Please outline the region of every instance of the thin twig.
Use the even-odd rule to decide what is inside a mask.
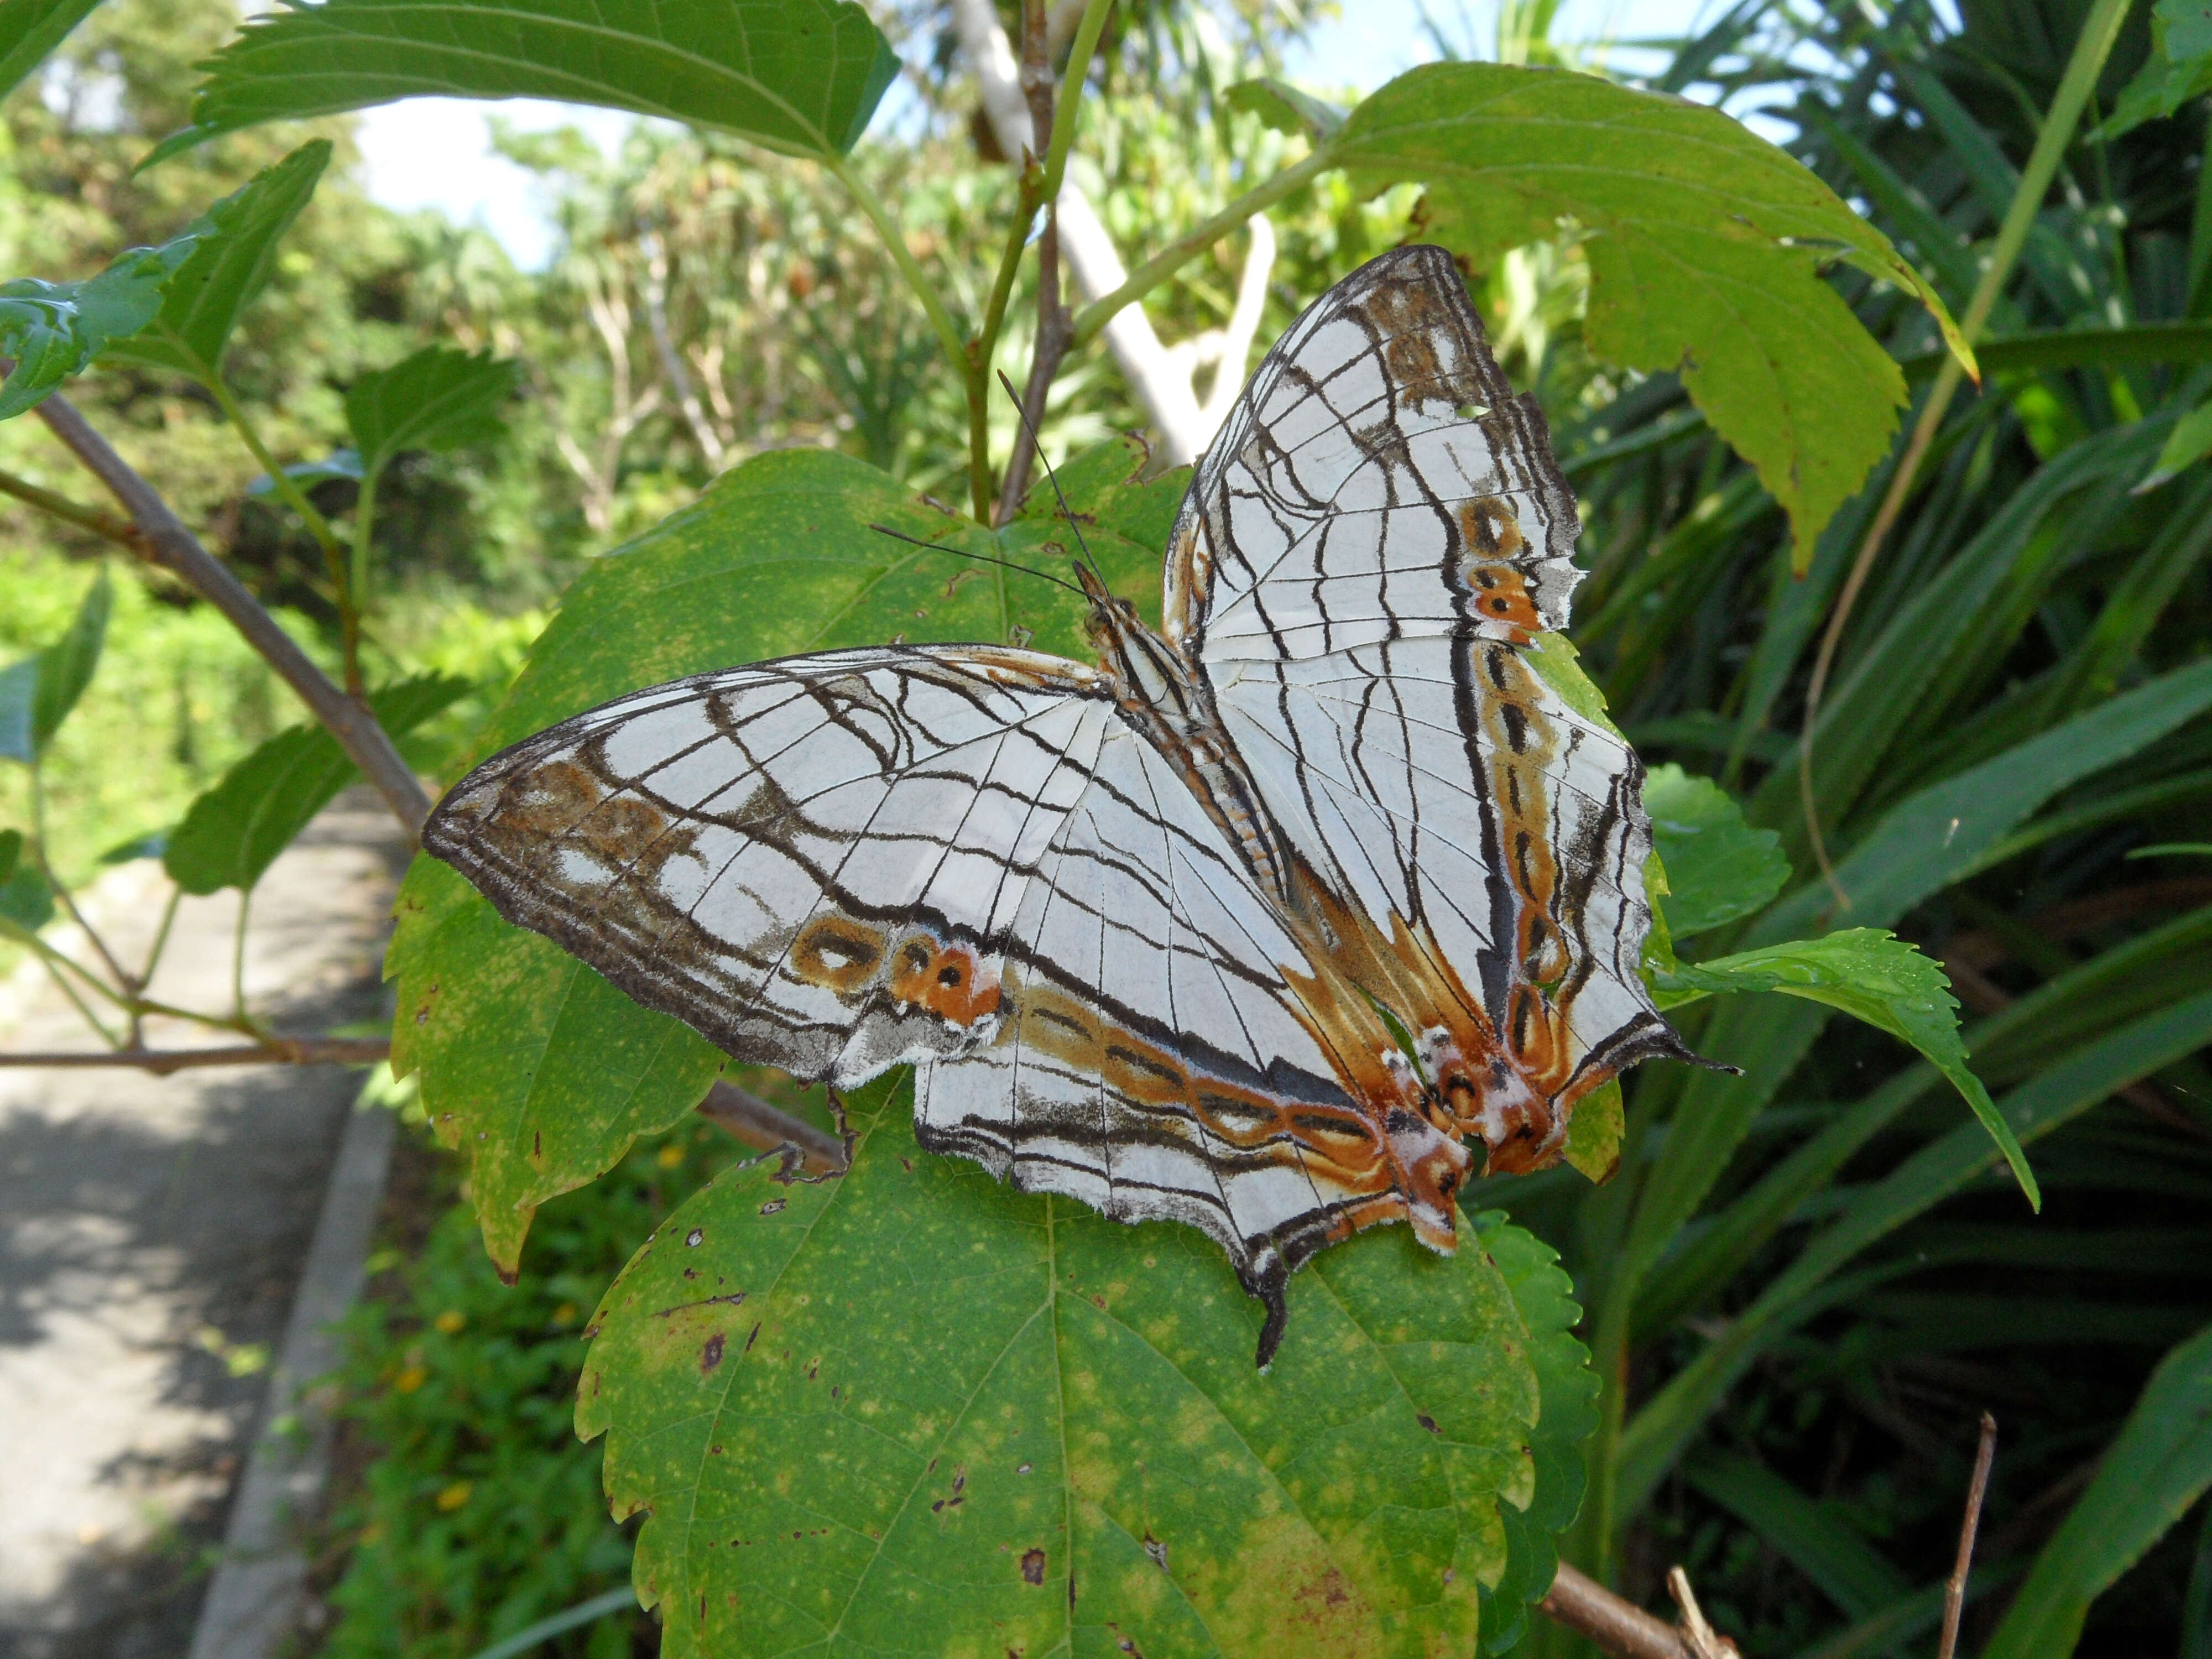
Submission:
[[[1980,1419],[1979,1445],[1967,1497],[1954,1569],[1947,1588],[1938,1659],[1954,1659],[1978,1525],[1993,1464],[1996,1431],[1996,1419],[1985,1411]]]
[[[1562,1562],[1548,1593],[1538,1605],[1539,1610],[1559,1624],[1582,1635],[1614,1659],[1692,1659],[1674,1627],[1617,1595],[1571,1566]]]
[[[838,1139],[806,1122],[785,1113],[736,1085],[718,1079],[696,1108],[697,1112],[747,1146],[766,1152],[785,1145],[795,1146],[802,1155],[807,1170],[814,1173],[841,1172],[848,1166],[844,1149]]]
[[[367,1065],[386,1058],[390,1047],[385,1039],[296,1038],[273,1037],[261,1043],[204,1048],[180,1049],[123,1048],[104,1053],[70,1051],[0,1054],[0,1068],[77,1069],[131,1067],[164,1076],[184,1069],[264,1063]]]
[[[0,491],[33,506],[52,516],[100,535],[143,557],[149,553],[145,538],[131,523],[102,508],[79,503],[4,471],[0,471]]]
[[[1685,1570],[1678,1565],[1670,1569],[1667,1581],[1668,1589],[1683,1615],[1677,1629],[1683,1649],[1694,1659],[1740,1659],[1739,1650],[1733,1640],[1719,1636],[1707,1621],[1696,1598]]]
[[[155,490],[58,392],[40,403],[37,411],[51,429],[120,502],[149,545],[149,561],[173,574],[215,606],[295,692],[383,798],[413,846],[430,808],[427,795],[365,703],[349,697],[314,665],[230,571],[211,556]]]
[[[1071,319],[1063,299],[1059,257],[1059,215],[1048,164],[1046,223],[1038,242],[1039,271],[1038,324],[1030,368],[1021,403],[1024,428],[1027,434],[1040,434],[1049,389],[1074,337]],[[1055,87],[1048,54],[1048,22],[1042,0],[1025,0],[1021,82],[1038,149],[1051,156],[1056,137]],[[1036,444],[1017,435],[998,503],[994,523],[1003,527],[1018,510],[1028,484]],[[1080,85],[1070,89],[1070,97],[1080,97]]]

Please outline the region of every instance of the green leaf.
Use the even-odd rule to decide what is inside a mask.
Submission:
[[[1688,774],[1671,763],[1652,770],[1646,778],[1642,799],[1652,823],[1654,848],[1663,861],[1668,889],[1662,902],[1669,936],[1677,940],[1758,912],[1774,899],[1790,873],[1776,832],[1747,828],[1740,805],[1712,781]]]
[[[424,450],[441,453],[494,441],[504,430],[502,408],[521,384],[520,364],[434,343],[387,368],[362,376],[344,396],[346,419],[357,449],[360,476],[374,477],[403,450]]]
[[[2183,417],[2176,425],[2149,472],[2134,489],[2136,495],[2147,494],[2162,485],[2186,468],[2212,452],[2212,402],[2207,402]]]
[[[1251,1363],[1261,1315],[1212,1243],[1174,1224],[1120,1225],[1067,1199],[1018,1194],[967,1162],[924,1154],[913,1140],[904,1074],[849,1102],[856,1157],[843,1177],[786,1185],[766,1163],[726,1173],[667,1220],[606,1293],[579,1390],[578,1431],[609,1434],[605,1480],[617,1516],[646,1515],[634,1569],[641,1600],[660,1608],[668,1658],[908,1648],[941,1652],[1258,1655],[1474,1651],[1508,1640],[1553,1572],[1548,1538],[1580,1498],[1577,1441],[1594,1422],[1593,1384],[1568,1330],[1577,1315],[1550,1253],[1494,1213],[1474,1217],[1455,1258],[1430,1255],[1401,1229],[1382,1229],[1327,1252],[1291,1279],[1289,1335],[1268,1374]]]
[[[2121,92],[2112,115],[2089,137],[2109,142],[2148,120],[2170,117],[2191,99],[2212,90],[2212,9],[2204,0],[2160,0],[2152,9],[2153,50],[2137,74]]]
[[[1162,559],[1191,475],[1190,466],[1173,467],[1148,480],[1141,476],[1150,459],[1149,447],[1139,435],[1127,434],[1105,441],[1072,458],[1057,470],[1058,492],[1048,477],[1034,483],[1022,506],[1022,518],[1032,520],[1060,520],[1060,495],[1078,514],[1076,527],[1086,539],[1103,532],[1140,549],[1149,549],[1156,566]]]
[[[277,245],[311,198],[332,153],[331,142],[319,138],[302,146],[211,207],[191,229],[195,240],[191,254],[167,281],[159,313],[143,329],[105,348],[103,362],[128,362],[177,370],[206,384],[217,378],[223,349],[244,308],[261,292],[275,272]]]
[[[1662,1011],[1716,994],[1770,990],[1807,999],[1842,1010],[1899,1038],[1917,1049],[1953,1082],[1999,1146],[2033,1206],[2040,1207],[2039,1188],[2015,1138],[1967,1063],[1948,980],[1940,965],[1884,931],[1860,927],[1809,940],[1766,946],[1701,964],[1680,963],[1650,976],[1656,1003]]]
[[[46,59],[95,7],[100,0],[7,0],[0,5],[0,97],[11,91]]]
[[[1984,375],[2000,375],[2016,371],[2143,363],[2179,363],[2212,361],[2212,321],[2145,323],[2117,327],[2057,329],[1984,339],[1974,349]],[[1900,361],[1909,384],[1932,380],[1948,354],[1934,350]]]
[[[2091,1604],[2184,1515],[2212,1483],[2212,1327],[2174,1347],[2158,1367],[2099,1467],[2094,1480],[2036,1560],[1996,1634],[1983,1650],[1983,1659],[2017,1659],[2073,1653]]]
[[[1618,1078],[1607,1083],[1577,1103],[1571,1116],[1563,1156],[1566,1163],[1595,1183],[1604,1184],[1617,1172],[1625,1136],[1625,1103]]]
[[[0,881],[0,923],[9,924],[27,933],[34,933],[52,919],[55,912],[52,890],[41,872],[27,865],[15,869],[4,881]]]
[[[1564,634],[1546,631],[1536,635],[1525,650],[1525,659],[1545,682],[1577,714],[1626,741],[1611,717],[1603,695],[1581,666],[1577,651]]]
[[[34,407],[64,380],[84,371],[109,343],[138,332],[158,313],[167,280],[194,252],[200,233],[195,227],[157,247],[129,249],[99,275],[80,281],[55,283],[26,276],[0,283],[0,354],[16,362],[0,392],[0,421],[17,416]]]
[[[1234,84],[1223,94],[1230,108],[1255,112],[1267,129],[1289,135],[1304,135],[1319,144],[1334,136],[1347,119],[1345,112],[1275,77],[1259,77]]]
[[[891,477],[846,455],[792,449],[755,457],[722,476],[690,507],[584,570],[473,746],[479,757],[620,694],[694,673],[811,650],[886,641],[1030,640],[1035,648],[1086,658],[1083,600],[1049,582],[958,556],[954,547],[1059,573],[1072,534],[1057,517],[1025,515],[996,534],[912,496]],[[390,970],[402,975],[396,1055],[421,1070],[432,1118],[478,1156],[472,1188],[495,1261],[511,1271],[534,1204],[597,1178],[637,1134],[673,1121],[696,1103],[710,1073],[665,1058],[678,1033],[699,1066],[720,1058],[684,1027],[637,1006],[539,936],[510,927],[445,866],[426,858],[406,878]],[[1107,582],[1157,621],[1166,499],[1180,484],[1135,483],[1142,448],[1116,442],[1071,461],[1060,477]],[[588,1066],[540,1073],[545,1045],[556,1037],[592,1056]],[[540,1130],[579,1115],[596,1127],[571,1135]],[[933,545],[916,546],[878,532],[877,524]],[[510,1041],[480,1042],[486,1030],[509,1033]]]
[[[417,859],[402,890],[386,973],[399,981],[391,1061],[394,1079],[420,1073],[422,1105],[441,1143],[469,1156],[471,1189],[489,1254],[503,1279],[513,1283],[534,1210],[547,1200],[586,1183],[620,1159],[637,1136],[668,1128],[697,1104],[720,1070],[724,1056],[704,1039],[675,1019],[644,1010],[550,940],[505,925],[458,872],[429,859]]]
[[[0,757],[27,765],[37,763],[90,682],[100,656],[112,605],[112,589],[104,568],[86,592],[67,630],[55,643],[0,672]]]
[[[1936,319],[1954,351],[1971,368],[1972,356],[1940,300],[1915,268],[1810,172],[1716,109],[1566,71],[1486,64],[1427,64],[1397,78],[1359,105],[1328,147],[1366,190],[1416,179],[1427,185],[1425,233],[1481,260],[1571,227],[1583,235],[1592,281],[1584,337],[1595,355],[1632,369],[1678,372],[1694,400],[1790,514],[1802,569],[1822,526],[1887,450],[1905,392],[1899,371],[1819,273],[1839,259],[1914,294]]]
[[[1987,854],[2045,802],[2075,782],[2118,764],[2212,707],[2212,660],[2201,660],[2155,678],[2014,746],[1991,759],[1919,791],[1886,814],[1836,868],[1835,882],[1851,899],[1852,914],[1890,921],[1923,899],[1980,868]],[[1833,912],[1834,893],[1826,882],[1813,882],[1790,896],[1760,918],[1757,931],[1768,938],[1814,927]]]
[[[221,134],[264,122],[331,114],[420,94],[495,99],[531,97],[601,105],[734,133],[782,153],[822,159],[847,154],[857,142],[899,67],[888,40],[853,0],[710,0],[674,8],[644,0],[331,0],[257,17],[204,66],[210,76],[192,102],[192,125],[157,146],[144,167]]]
[[[170,836],[161,857],[167,873],[185,892],[208,896],[227,886],[250,891],[277,856],[358,773],[331,733],[317,724],[290,727],[264,743],[233,766],[216,785],[196,799]],[[370,706],[388,734],[401,736],[472,690],[465,680],[432,674],[403,682],[371,695]]]
[[[14,877],[26,841],[21,831],[13,829],[0,830],[0,884],[3,884]]]
[[[100,861],[102,865],[116,865],[147,859],[160,859],[166,852],[170,838],[169,830],[158,830],[131,838],[111,848],[100,855]]]

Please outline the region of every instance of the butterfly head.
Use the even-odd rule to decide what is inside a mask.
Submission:
[[[1109,667],[1114,665],[1133,634],[1146,631],[1131,601],[1113,593],[1086,561],[1075,561],[1073,570],[1090,607],[1084,623],[1085,635]]]

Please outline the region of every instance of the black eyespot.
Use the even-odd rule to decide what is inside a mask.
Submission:
[[[947,966],[941,970],[938,977],[940,984],[948,987],[957,987],[961,981],[961,969],[956,966]]]
[[[1510,601],[1501,597],[1492,601],[1492,610],[1501,615],[1509,611],[1510,608]]]

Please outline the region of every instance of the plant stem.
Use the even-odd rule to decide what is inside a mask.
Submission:
[[[1057,204],[1059,182],[1048,165],[1041,190],[1048,216],[1038,243],[1039,269],[1038,321],[1030,372],[1019,400],[1020,422],[995,513],[995,522],[1002,527],[1018,512],[1027,487],[1050,386],[1073,340],[1072,325],[1061,295]],[[1036,139],[1058,152],[1059,171],[1064,177],[1066,143],[1073,141],[1073,120],[1062,121],[1055,107],[1057,93],[1048,58],[1048,27],[1042,0],[1029,0],[1025,6],[1021,82]],[[1079,81],[1065,106],[1073,109],[1082,95]],[[1097,27],[1103,27],[1104,8],[1096,6]],[[1088,51],[1082,52],[1087,74]],[[1089,46],[1095,49],[1095,30]]]
[[[990,523],[993,483],[988,454],[988,406],[990,363],[1030,230],[1042,198],[1041,170],[1033,161],[1024,167],[1019,182],[1019,202],[1015,222],[1012,225],[981,330],[963,344],[963,359],[969,434],[971,509],[980,521]]]
[[[348,693],[358,698],[365,690],[358,663],[359,605],[349,576],[344,549],[327,520],[313,507],[295,481],[276,461],[221,375],[210,373],[203,382],[281,495],[301,517],[324,554],[339,611],[345,684]]]
[[[1338,165],[1327,144],[1236,200],[1139,266],[1120,287],[1079,311],[1074,316],[1073,345],[1079,347],[1090,343],[1119,310],[1139,300],[1230,231],[1236,229],[1257,213],[1291,195],[1319,175]]]
[[[243,985],[246,948],[250,908],[251,890],[241,888],[234,933],[232,970],[231,974],[234,1022],[242,1025],[247,1021],[247,1016]]]
[[[352,600],[353,636],[345,651],[349,672],[358,653],[358,612],[366,606],[376,491],[380,482],[380,467],[367,470],[359,485],[354,516],[351,569],[347,590]]]
[[[288,684],[378,791],[413,845],[429,809],[428,799],[366,704],[347,696],[313,664],[229,570],[207,551],[145,480],[126,464],[58,392],[38,405],[38,416],[118,500],[148,542],[149,562],[169,571],[214,605]]]
[[[0,492],[22,501],[54,517],[91,531],[143,556],[147,552],[144,539],[129,521],[99,507],[81,504],[36,485],[13,474],[0,470]]]
[[[55,1052],[0,1054],[0,1067],[73,1068],[128,1066],[163,1076],[179,1070],[205,1066],[276,1062],[296,1064],[372,1064],[389,1055],[387,1039],[301,1038],[273,1037],[254,1044],[201,1049],[161,1050],[133,1047],[104,1054]]]
[[[173,924],[180,903],[183,890],[173,883],[169,896],[148,953],[144,968],[137,978],[141,988],[150,984],[170,935]]]
[[[1083,88],[1087,81],[1088,70],[1112,8],[1113,0],[1089,0],[1077,29],[1060,82],[1061,95],[1050,129],[1049,149],[1046,159],[1045,199],[1055,200],[1062,185],[1076,128]]]
[[[136,984],[80,909],[69,889],[56,877],[46,855],[46,824],[41,765],[34,759],[29,769],[29,789],[33,829],[29,848],[40,872],[72,922],[81,929],[114,980],[117,987],[126,995],[135,991]]]
[[[1977,342],[2008,282],[2128,10],[2129,0],[2099,0],[2081,30],[2066,71],[2007,210],[1989,259],[1960,323],[1960,334],[1970,347]],[[1820,827],[1813,776],[1813,745],[1822,697],[1843,632],[1874,563],[1916,480],[1917,471],[1964,374],[1955,356],[1946,356],[1917,421],[1905,453],[1860,547],[1824,632],[1810,680],[1799,744],[1800,802],[1816,862],[1843,909],[1849,909],[1851,900],[1838,884]]]

